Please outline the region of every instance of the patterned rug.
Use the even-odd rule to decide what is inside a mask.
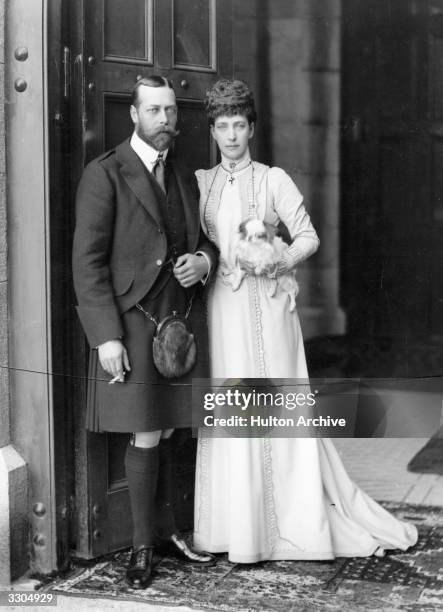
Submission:
[[[392,552],[383,557],[337,559],[332,562],[266,562],[252,565],[230,564],[225,555],[219,556],[217,566],[208,568],[197,568],[185,565],[170,557],[158,557],[156,561],[155,578],[151,586],[143,591],[134,591],[125,585],[123,572],[130,552],[120,552],[97,560],[86,565],[74,560],[68,573],[40,586],[42,590],[61,594],[86,597],[103,597],[115,600],[137,601],[160,605],[188,606],[194,609],[225,612],[330,611],[384,610],[427,611],[443,609],[443,508],[390,503],[382,504],[399,518],[414,522],[419,529],[420,537],[416,546],[408,552]]]

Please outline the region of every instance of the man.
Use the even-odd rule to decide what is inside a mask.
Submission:
[[[133,434],[127,448],[125,462],[133,522],[133,550],[126,574],[126,581],[134,588],[144,588],[150,583],[154,545],[160,536],[186,561],[210,565],[215,561],[210,554],[192,550],[176,531],[173,509],[172,452],[170,436],[174,428],[191,425],[191,376],[207,377],[207,342],[201,290],[216,264],[216,251],[200,231],[197,201],[193,177],[186,174],[173,157],[170,147],[176,135],[177,107],[172,84],[165,78],[155,75],[138,81],[134,87],[130,112],[135,129],[132,137],[93,161],[86,167],[78,188],[73,256],[74,283],[78,302],[78,313],[91,347],[91,389],[88,394],[87,425],[91,431],[128,432]],[[176,311],[183,315],[191,307],[190,318],[197,346],[197,363],[188,375],[169,381],[161,376],[154,366],[152,355],[152,341],[156,326],[140,308],[159,321]]]

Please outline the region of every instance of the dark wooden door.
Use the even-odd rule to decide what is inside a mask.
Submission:
[[[385,336],[405,342],[419,340],[426,341],[443,332],[443,286],[441,282],[443,261],[443,182],[441,170],[443,163],[443,4],[440,0],[346,0],[343,5],[343,137],[342,158],[343,302],[347,312],[350,334],[354,336]]]
[[[73,70],[82,73],[77,115],[82,117],[81,135],[78,140],[82,150],[82,159],[76,161],[82,165],[129,136],[134,131],[129,112],[131,89],[138,78],[155,72],[172,79],[178,100],[180,134],[175,148],[193,168],[208,167],[215,162],[215,150],[211,144],[202,101],[206,89],[220,76],[232,77],[232,38],[231,5],[230,0],[86,0],[77,4],[77,14],[73,16],[78,25],[77,35],[81,40],[84,52],[74,62]],[[83,418],[79,416],[77,424],[77,480],[75,526],[77,555],[95,556],[129,545],[131,538],[131,523],[123,460],[128,435],[81,434]],[[195,440],[186,432],[177,432],[176,470],[178,484],[177,501],[178,523],[189,528],[192,524]],[[79,384],[76,392],[79,414],[84,410],[86,386]],[[79,371],[86,372],[86,362],[77,365]],[[77,345],[84,341],[79,330]]]

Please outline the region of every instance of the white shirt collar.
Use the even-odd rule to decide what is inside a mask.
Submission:
[[[130,141],[130,145],[134,151],[140,158],[143,163],[150,172],[152,172],[153,167],[160,153],[162,153],[164,161],[165,160],[169,149],[167,149],[161,152],[155,149],[140,138],[135,130],[131,137]]]

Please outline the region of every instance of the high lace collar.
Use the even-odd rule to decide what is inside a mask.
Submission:
[[[245,169],[250,165],[252,161],[250,155],[249,150],[247,150],[244,156],[239,160],[235,161],[227,159],[222,153],[221,160],[221,165],[224,170],[230,174],[238,172]]]

